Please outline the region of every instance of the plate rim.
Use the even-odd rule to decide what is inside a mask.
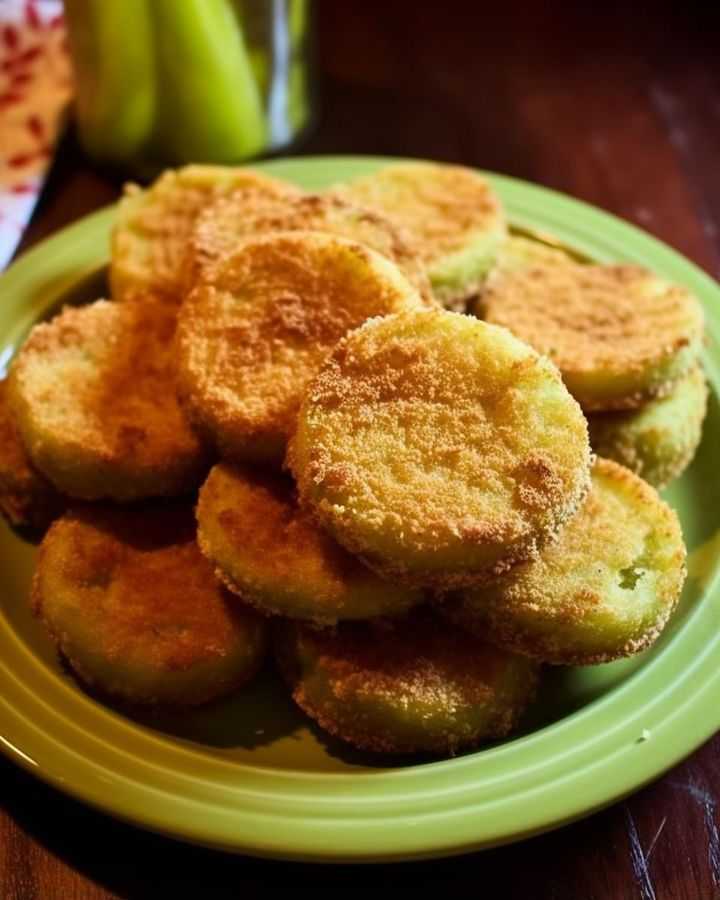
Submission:
[[[122,718],[64,683],[22,642],[0,609],[0,637],[10,641],[14,652],[0,660],[0,751],[43,780],[106,813],[156,832],[220,849],[266,857],[313,861],[351,862],[405,860],[451,855],[519,840],[588,815],[648,783],[689,754],[720,727],[720,710],[706,700],[720,687],[720,588],[717,568],[700,601],[662,651],[613,691],[557,722],[505,744],[464,757],[398,769],[351,773],[282,772],[229,761],[209,765],[201,752],[177,745],[170,757],[186,766],[179,778],[157,762],[174,743]],[[607,212],[550,189],[499,174],[484,172],[501,193],[515,223],[538,226],[537,206],[545,204],[541,225],[601,259],[653,260],[653,269],[690,286],[703,300],[713,347],[705,353],[708,375],[716,393],[720,392],[720,287],[697,266],[660,241]],[[52,289],[56,294],[96,270],[101,260],[63,276],[63,260],[72,248],[96,242],[98,229],[108,231],[114,203],[62,229],[26,252],[0,278],[0,290],[11,298],[14,291],[42,293],[38,287],[49,259],[57,268]],[[282,158],[248,165],[279,175],[285,170],[375,167],[402,157],[328,156]],[[539,747],[561,746],[565,735],[581,735],[586,722],[596,723],[592,738],[536,766],[522,760]],[[677,655],[685,655],[687,642],[696,651],[692,661],[670,685],[663,683],[662,672]],[[76,719],[70,722],[42,698],[49,687],[60,691]],[[45,302],[39,299],[27,307],[8,333],[16,339]],[[658,684],[657,696],[638,710],[631,701],[640,688]],[[106,733],[130,741],[121,748],[91,733],[99,719]],[[230,766],[244,781],[223,793],[222,773]],[[629,703],[630,715],[617,720],[612,708]],[[515,755],[521,767],[503,775],[503,765]],[[24,664],[22,681],[9,670],[12,660]],[[165,801],[153,809],[140,802],[154,796]],[[139,756],[128,753],[124,746],[134,748],[140,734]],[[68,747],[53,736],[53,725],[67,742]],[[506,794],[507,781],[515,783],[514,794]],[[174,792],[181,786],[189,792],[179,797]],[[117,789],[108,801],[108,784]],[[193,763],[205,774],[193,775]]]

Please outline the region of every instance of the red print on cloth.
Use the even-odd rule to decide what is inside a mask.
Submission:
[[[0,148],[0,270],[9,261],[31,215],[44,180],[72,87],[66,42],[61,0],[1,0],[0,5],[0,132],[3,138]]]

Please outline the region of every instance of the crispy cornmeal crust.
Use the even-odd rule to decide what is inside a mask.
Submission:
[[[638,265],[583,265],[569,262],[566,266],[543,264],[493,277],[482,294],[482,305],[486,321],[506,327],[557,363],[568,388],[586,411],[638,408],[649,399],[666,394],[677,380],[695,366],[701,349],[704,323],[702,308],[696,299],[682,287],[669,285]]]
[[[361,749],[387,753],[415,753],[452,754],[491,739],[503,737],[512,731],[536,690],[538,670],[534,663],[491,647],[424,612],[393,622],[342,623],[334,630],[320,630],[297,623],[285,623],[277,632],[276,656],[298,706],[327,731]]]
[[[318,231],[327,232],[359,242],[391,259],[430,305],[435,304],[425,268],[409,237],[403,234],[383,214],[352,205],[338,197],[327,195],[287,196],[269,196],[249,205],[244,192],[235,192],[218,198],[199,216],[190,239],[185,262],[187,283],[189,287],[205,276],[225,256],[232,252],[242,240],[275,231]]]
[[[126,185],[124,197],[120,202],[111,240],[111,258],[109,274],[111,293],[114,299],[143,301],[149,293],[173,305],[182,303],[186,287],[183,264],[190,235],[198,214],[218,197],[232,193],[248,211],[272,198],[298,195],[301,191],[290,184],[249,169],[206,165],[190,165],[179,169],[166,171],[144,191],[135,184]]]
[[[707,409],[708,389],[702,368],[698,365],[690,374],[680,379],[667,396],[653,400],[637,410],[589,415],[588,420],[591,444],[596,452],[626,466],[658,489],[662,489],[681,474],[692,461],[702,436],[702,427]]]
[[[97,506],[74,509],[55,522],[43,540],[32,590],[33,608],[80,679],[100,692],[131,703],[185,705],[204,703],[241,686],[253,676],[263,660],[266,646],[265,621],[244,607],[221,587],[195,541],[195,523],[190,505],[168,504],[124,509]]]
[[[332,624],[343,619],[360,619],[401,613],[424,599],[421,591],[394,585],[382,580],[321,530],[313,520],[297,506],[292,483],[287,477],[223,463],[214,467],[200,492],[197,510],[199,543],[202,550],[215,566],[218,575],[229,589],[262,612]]]
[[[118,304],[103,300],[80,308],[66,308],[50,322],[36,325],[12,364],[8,384],[8,398],[21,438],[34,465],[63,493],[81,499],[111,498],[122,502],[153,496],[170,496],[192,491],[202,480],[209,466],[201,443],[184,418],[174,392],[172,349],[175,316],[162,304],[150,299],[144,304]]]
[[[478,173],[465,167],[422,162],[409,162],[389,165],[374,173],[337,187],[335,193],[360,205],[379,210],[409,234],[427,268],[435,296],[447,308],[462,311],[470,297],[476,293],[495,260],[496,254],[506,236],[505,216],[499,200],[486,180]]]
[[[501,647],[548,663],[574,665],[598,664],[634,654],[651,646],[661,633],[677,603],[684,582],[686,552],[677,515],[658,496],[654,489],[627,469],[611,461],[598,458],[594,468],[591,491],[577,515],[566,525],[557,541],[546,548],[537,560],[520,565],[485,588],[471,591],[440,606],[453,621]]]
[[[575,511],[588,489],[591,456],[585,419],[553,365],[507,331],[459,314],[439,310],[406,313],[370,321],[341,341],[307,391],[287,461],[297,480],[301,500],[336,539],[384,576],[440,589],[478,583],[534,555]]]
[[[484,283],[483,288],[471,302],[468,311],[479,318],[484,318],[485,313],[484,302],[484,291],[503,275],[539,266],[563,266],[576,261],[559,247],[552,246],[537,240],[514,234],[508,236],[498,249],[496,260]]]
[[[531,267],[537,264],[552,264],[563,265],[574,260],[560,245],[554,246],[543,241],[513,234],[501,245],[492,274],[498,271],[512,271]],[[549,241],[557,240],[550,235],[546,235]]]
[[[44,530],[56,516],[62,514],[63,500],[55,489],[31,464],[16,428],[8,405],[6,380],[2,379],[0,383],[0,511],[12,526]]]
[[[177,338],[177,379],[179,394],[192,420],[217,446],[224,458],[281,462],[306,386],[335,344],[345,333],[371,317],[424,306],[420,296],[391,261],[363,245],[324,232],[280,232],[248,240],[213,270],[213,277],[195,287],[180,311]]]

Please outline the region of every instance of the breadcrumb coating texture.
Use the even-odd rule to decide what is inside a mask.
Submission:
[[[273,198],[299,195],[301,191],[290,184],[246,168],[198,165],[190,165],[179,169],[166,171],[145,190],[134,184],[127,185],[120,204],[111,240],[111,258],[109,274],[111,293],[115,300],[143,300],[150,293],[174,306],[182,302],[186,288],[184,262],[191,233],[199,214],[218,197],[230,194],[249,211]]]
[[[548,663],[572,665],[599,664],[639,652],[650,646],[660,635],[678,601],[685,576],[686,552],[677,516],[647,483],[619,464],[598,457],[594,468],[591,491],[577,515],[565,526],[557,541],[545,548],[537,559],[520,565],[484,588],[465,592],[463,596],[442,606],[452,620],[502,647]]]
[[[262,612],[332,624],[343,619],[360,619],[403,612],[424,599],[423,592],[385,582],[322,531],[311,517],[297,506],[293,482],[285,476],[222,463],[214,467],[200,493],[197,511],[199,544],[228,588]]]
[[[486,321],[506,327],[556,363],[570,391],[587,411],[637,408],[652,397],[667,394],[674,382],[696,364],[702,344],[704,321],[701,305],[685,288],[665,283],[638,265],[585,265],[570,263],[566,265],[544,264],[499,275],[488,284],[481,300]]]
[[[383,575],[433,587],[476,583],[534,554],[576,510],[589,485],[590,451],[585,420],[553,365],[507,331],[455,313],[423,310],[370,321],[341,341],[307,391],[287,461],[297,480],[301,499],[336,538]]]
[[[34,465],[63,493],[81,499],[110,498],[121,501],[184,493],[196,488],[208,468],[205,450],[183,415],[174,393],[172,346],[176,318],[164,305],[149,297],[144,304],[118,304],[102,300],[81,308],[67,308],[49,322],[36,325],[13,362],[8,382],[9,400],[21,438]]]
[[[245,239],[276,231],[316,231],[327,232],[359,242],[382,254],[394,262],[430,306],[434,304],[430,283],[422,261],[408,234],[404,233],[380,213],[350,204],[337,196],[313,194],[304,196],[274,196],[260,197],[250,205],[244,192],[237,191],[218,198],[199,216],[189,242],[186,257],[186,282],[189,287],[204,277]]]
[[[224,457],[239,460],[281,462],[306,387],[338,340],[347,332],[371,317],[424,306],[422,299],[391,261],[361,244],[329,234],[299,231],[269,235],[248,240],[214,269],[212,278],[194,288],[180,312],[177,339],[178,386],[181,400],[195,424],[214,441]]]
[[[502,737],[512,731],[536,690],[538,671],[533,663],[500,651],[423,612],[395,622],[343,623],[333,630],[319,630],[303,625],[286,623],[277,640],[278,660],[297,704],[328,732],[360,748],[376,752],[452,754],[486,740]]]
[[[505,217],[500,201],[486,180],[478,173],[465,167],[421,162],[391,164],[376,172],[335,188],[338,194],[360,205],[379,210],[408,232],[427,267],[436,297],[446,307],[461,311],[469,298],[477,291],[494,261],[498,249],[506,237]]]
[[[701,441],[703,422],[707,411],[708,389],[702,368],[698,366],[678,381],[667,396],[652,400],[637,410],[592,414],[588,416],[591,444],[596,452],[626,466],[658,489],[662,489],[679,477],[691,462]]]
[[[43,540],[32,591],[33,609],[49,630],[59,648],[81,679],[101,692],[132,703],[201,704],[242,685],[255,673],[263,659],[266,643],[265,622],[224,591],[196,544],[194,519],[190,505],[172,504],[123,509],[99,506],[77,507],[55,522]]]
[[[539,240],[511,233],[499,247],[495,262],[482,288],[470,304],[469,312],[479,318],[485,318],[484,294],[488,287],[504,275],[539,266],[563,266],[577,261],[559,246],[554,246]],[[549,234],[547,240],[555,240]]]
[[[7,382],[3,378],[0,382],[0,511],[12,526],[43,530],[62,511],[63,500],[53,487],[31,464],[17,430],[7,399]]]

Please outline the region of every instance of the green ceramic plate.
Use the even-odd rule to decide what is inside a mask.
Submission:
[[[720,288],[692,264],[642,232],[600,211],[539,187],[498,176],[492,178],[515,224],[548,230],[595,259],[637,261],[694,290],[706,305],[709,336],[706,364],[713,391],[702,446],[690,470],[666,497],[679,510],[690,552],[690,575],[680,609],[658,645],[640,658],[595,668],[556,670],[548,677],[540,702],[519,738],[449,761],[389,761],[353,752],[315,730],[293,707],[271,672],[237,698],[194,713],[138,723],[85,696],[59,666],[49,643],[28,612],[27,595],[35,550],[0,527],[0,745],[12,759],[53,784],[114,815],[156,831],[219,848],[265,856],[312,860],[393,860],[457,853],[523,838],[581,817],[627,794],[680,760],[720,727],[720,590],[720,485],[716,458],[720,443],[720,350]],[[0,281],[0,370],[35,320],[63,301],[95,297],[101,292],[113,212],[110,208],[80,221],[26,254]],[[261,168],[311,189],[372,170],[387,160],[360,158],[277,160]]]

